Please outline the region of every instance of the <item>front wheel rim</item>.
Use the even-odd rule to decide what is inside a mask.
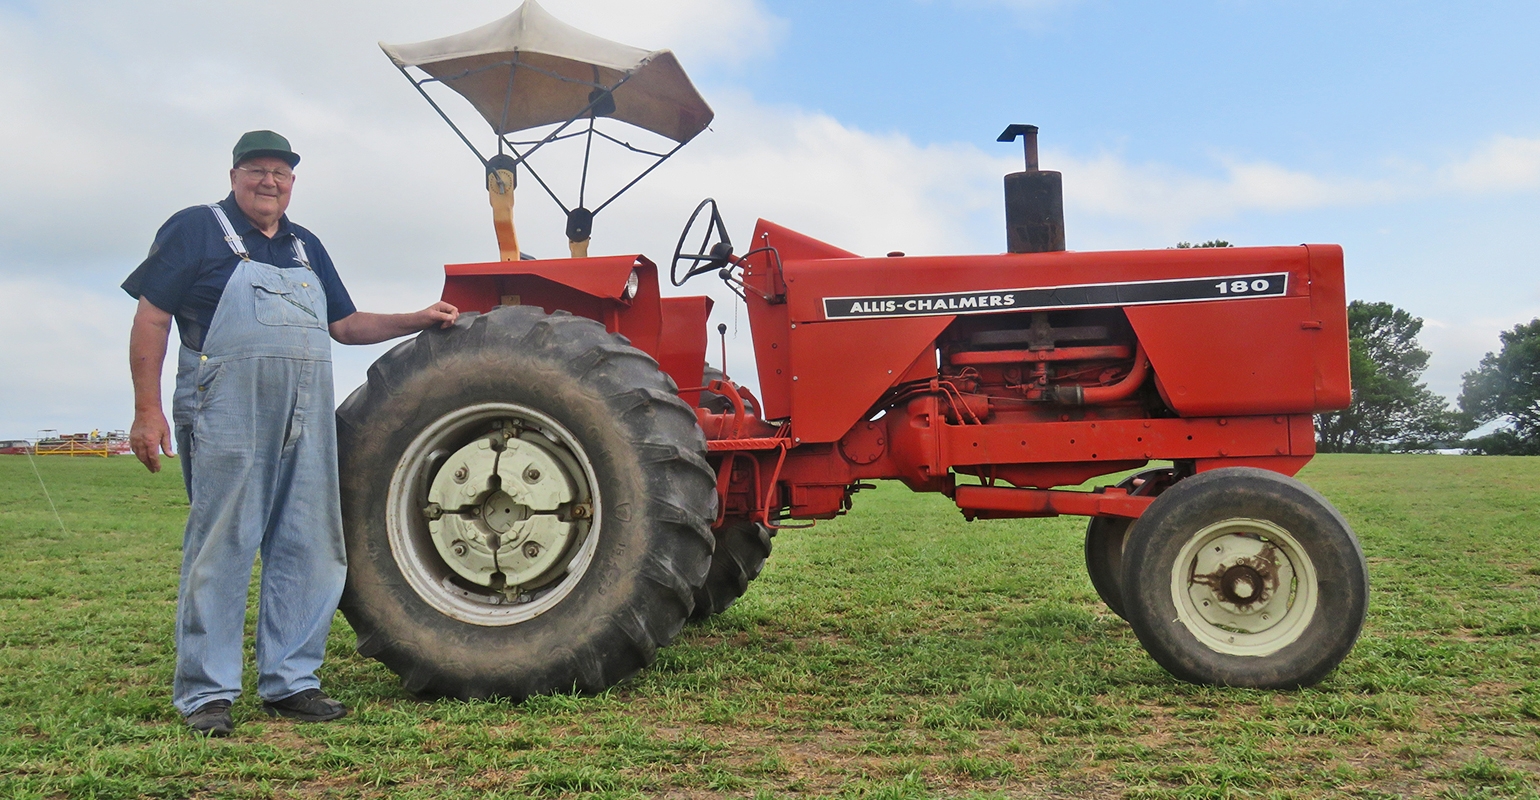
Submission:
[[[568,596],[590,567],[602,527],[602,505],[595,471],[583,447],[565,426],[540,411],[515,403],[487,403],[464,407],[444,415],[419,432],[406,448],[393,471],[387,498],[386,531],[394,562],[416,595],[437,611],[458,621],[485,627],[509,626],[527,621],[555,607]],[[470,441],[508,424],[544,437],[577,493],[588,501],[586,528],[564,553],[565,569],[550,583],[511,595],[467,582],[445,561],[429,527],[429,490],[438,468]]]
[[[1178,620],[1201,643],[1218,653],[1239,656],[1267,656],[1299,640],[1314,618],[1320,595],[1316,566],[1301,543],[1285,529],[1269,521],[1233,517],[1211,524],[1193,534],[1180,550],[1172,568],[1170,589]]]

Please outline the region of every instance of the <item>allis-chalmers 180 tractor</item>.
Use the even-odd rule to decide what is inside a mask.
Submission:
[[[511,223],[512,181],[534,149],[568,138],[608,139],[595,120],[630,122],[683,145],[712,118],[668,51],[646,53],[589,36],[555,21],[531,2],[506,19],[460,36],[385,49],[417,87],[438,80],[471,100],[497,133],[499,155],[484,159],[504,260],[448,266],[443,298],[467,312],[451,330],[430,330],[388,352],[338,412],[350,572],[343,610],[358,633],[358,651],[387,663],[414,693],[468,697],[602,690],[646,667],[687,621],[723,611],[762,569],[778,526],[843,514],[867,480],[889,479],[949,497],[968,519],[1086,515],[1086,561],[1093,586],[1159,663],[1180,679],[1227,686],[1290,687],[1316,683],[1349,653],[1363,622],[1369,592],[1364,559],[1349,525],[1324,498],[1292,477],[1315,453],[1313,413],[1346,407],[1350,398],[1342,251],[1334,245],[1065,253],[1059,174],[1036,169],[1036,128],[1012,125],[1001,140],[1026,139],[1028,170],[1006,176],[1007,254],[865,258],[763,220],[745,252],[736,255],[714,203],[704,202],[684,231],[706,224],[699,249],[681,239],[670,269],[674,285],[702,273],[723,279],[748,307],[759,394],[707,366],[709,297],[662,296],[658,267],[640,254],[521,261]],[[584,255],[594,215],[579,203],[567,213],[574,255]],[[537,124],[557,125],[538,142],[513,142],[506,134]],[[1094,491],[1055,489],[1142,469]]]

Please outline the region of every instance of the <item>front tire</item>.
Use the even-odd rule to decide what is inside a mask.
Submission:
[[[1122,590],[1122,555],[1127,532],[1134,520],[1120,517],[1093,517],[1088,521],[1084,549],[1088,575],[1094,588],[1110,611],[1126,619],[1123,609]],[[1157,496],[1177,480],[1176,470],[1169,468],[1158,468],[1139,472],[1120,481],[1116,486],[1132,495]]]
[[[762,571],[771,552],[773,531],[761,524],[748,520],[730,520],[714,532],[716,544],[707,578],[695,594],[695,608],[691,619],[701,620],[723,612],[745,593],[749,585]]]
[[[1267,470],[1229,467],[1184,479],[1159,496],[1129,530],[1123,553],[1122,588],[1127,620],[1149,654],[1177,678],[1194,683],[1272,689],[1305,687],[1320,681],[1346,657],[1360,633],[1367,610],[1368,578],[1362,551],[1347,522],[1321,495],[1298,481]]]
[[[358,635],[358,651],[391,667],[414,694],[465,698],[601,691],[646,667],[683,626],[711,559],[715,484],[695,416],[651,358],[612,336],[593,320],[527,307],[508,307],[465,317],[449,331],[430,330],[388,352],[369,371],[369,380],[338,409],[339,460],[349,571],[342,609]]]
[[[771,552],[774,531],[759,523],[742,519],[724,521],[723,525],[713,531],[716,541],[711,566],[705,581],[696,591],[692,620],[702,620],[723,612],[745,593],[749,584],[760,574]],[[716,414],[732,414],[734,407],[729,397],[705,390],[700,394],[699,407]],[[707,364],[703,368],[703,383],[708,385],[713,381],[727,379],[724,372]]]

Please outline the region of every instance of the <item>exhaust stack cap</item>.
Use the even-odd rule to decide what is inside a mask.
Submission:
[[[1018,136],[1023,138],[1026,171],[1039,171],[1039,165],[1037,139],[1038,127],[1034,125],[1022,124],[1010,124],[996,140],[1003,143],[1013,142]]]

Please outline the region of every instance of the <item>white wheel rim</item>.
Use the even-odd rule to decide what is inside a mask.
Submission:
[[[602,526],[602,505],[593,468],[582,447],[565,427],[545,414],[525,406],[508,403],[486,403],[463,408],[435,420],[411,441],[394,469],[387,497],[386,530],[393,558],[413,591],[434,609],[454,619],[479,626],[507,626],[527,621],[556,606],[569,594],[590,566]],[[547,584],[509,596],[465,581],[443,558],[424,514],[435,467],[476,437],[487,433],[495,423],[512,421],[528,431],[536,431],[551,442],[550,451],[558,456],[567,480],[592,503],[589,523],[569,547],[564,574]]]
[[[1204,645],[1219,653],[1241,656],[1267,656],[1297,641],[1312,622],[1319,600],[1318,573],[1303,546],[1288,531],[1269,521],[1233,517],[1210,525],[1193,534],[1181,549],[1172,567],[1171,593],[1179,621]]]

